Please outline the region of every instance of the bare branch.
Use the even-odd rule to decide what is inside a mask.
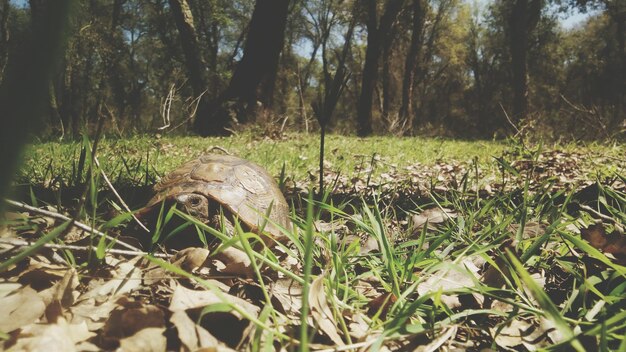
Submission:
[[[66,221],[71,221],[71,218],[59,213],[46,210],[31,206],[21,202],[15,201],[9,199],[5,199],[5,202],[19,209],[43,215],[59,220]],[[92,227],[82,223],[75,220],[74,221],[73,225],[87,232],[95,234],[99,236],[115,242],[123,247],[133,251],[141,252],[141,249],[126,243],[97,230]]]
[[[100,170],[102,176],[108,186],[113,193],[126,211],[130,213],[132,217],[139,226],[144,230],[149,233],[150,232],[148,228],[134,215],[128,206],[119,194],[108,178],[105,172],[100,166],[98,159],[94,155],[94,161],[96,165]]]
[[[98,249],[94,246],[85,246],[69,245],[61,244],[47,243],[42,247],[53,249],[67,250],[82,251],[95,251]],[[5,244],[10,245],[16,247],[28,247],[33,246],[34,242],[27,241],[19,239],[11,238],[0,238],[0,244]],[[151,254],[146,252],[140,251],[136,251],[117,249],[111,248],[106,251],[112,254],[117,254],[129,256],[142,256],[149,255]],[[153,253],[152,256],[160,258],[168,259],[172,257],[172,255],[165,253]]]

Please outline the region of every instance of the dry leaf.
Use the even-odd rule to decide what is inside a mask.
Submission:
[[[105,297],[113,297],[131,292],[142,287],[141,285],[142,273],[136,265],[138,261],[142,259],[142,257],[136,257],[131,260],[126,262],[119,262],[111,271],[110,275],[111,279],[103,284],[97,284],[88,292],[82,295],[81,299]]]
[[[457,217],[457,213],[452,210],[445,208],[441,208],[437,207],[424,210],[420,214],[416,214],[412,216],[412,222],[414,231],[417,232],[421,231],[424,225],[428,222],[428,229],[436,229],[436,225],[441,224],[453,218]]]
[[[165,332],[165,328],[159,328],[153,327],[151,328],[146,328],[139,331],[133,335],[120,340],[120,350],[126,352],[155,352],[166,351],[167,344],[166,337],[162,334]]]
[[[244,300],[226,293],[219,295],[227,301],[225,302],[213,292],[208,290],[203,290],[201,291],[188,289],[180,285],[177,285],[172,295],[169,310],[173,312],[178,311],[184,311],[190,309],[203,308],[209,305],[221,303],[228,303],[240,306],[253,316],[257,316],[260,310],[259,308]],[[240,319],[242,318],[240,314],[234,311],[230,312]]]
[[[311,308],[311,314],[315,322],[324,333],[336,344],[340,346],[345,345],[338,332],[337,322],[335,320],[332,312],[327,302],[327,298],[323,283],[324,275],[322,274],[315,279],[311,285],[309,295],[309,304]]]
[[[58,282],[52,287],[39,293],[46,305],[45,315],[48,322],[56,322],[57,318],[61,317],[66,309],[70,307],[78,296],[78,292],[75,290],[79,283],[76,270],[72,268],[68,270],[62,280]]]
[[[73,316],[72,323],[78,323],[85,322],[87,325],[90,331],[95,331],[103,327],[111,313],[118,305],[114,299],[104,299],[100,302],[93,298],[82,299],[69,308],[71,315]]]
[[[124,306],[120,306],[112,312],[103,330],[106,337],[110,338],[119,339],[131,336],[135,334],[139,331],[148,328],[165,328],[165,319],[163,311],[159,307],[152,305],[143,305],[139,302],[127,301]]]
[[[185,311],[174,311],[170,318],[170,322],[176,327],[180,341],[188,350],[193,351],[201,349],[228,352],[233,350],[227,347],[205,329],[193,322]]]
[[[208,258],[210,254],[209,250],[205,248],[195,247],[190,247],[182,250],[176,253],[175,256],[169,261],[173,264],[188,272],[192,272],[198,268],[205,266]]]
[[[440,350],[444,343],[454,338],[456,335],[458,328],[457,326],[451,326],[443,332],[436,334],[436,338],[427,345],[423,346],[419,346],[414,352],[434,352]]]
[[[591,246],[605,253],[611,254],[616,258],[616,262],[622,265],[626,265],[626,235],[621,234],[617,231],[614,231],[610,234],[606,235],[606,230],[601,223],[591,225],[587,228],[582,228],[580,231],[583,238],[589,242]]]
[[[302,285],[298,282],[290,278],[281,278],[271,287],[273,298],[278,301],[276,308],[288,317],[289,319],[296,320],[300,319],[302,304]]]
[[[445,265],[438,269],[433,273],[429,274],[429,278],[417,285],[417,292],[421,295],[441,291],[445,291],[466,288],[475,286],[475,281],[479,277],[478,273],[479,269],[475,266],[470,258],[465,258],[462,262],[462,266],[450,263],[444,263]],[[458,308],[463,305],[458,295],[454,295],[442,294],[441,301],[451,308]],[[478,294],[471,294],[477,302],[483,302],[483,297]]]
[[[391,307],[397,300],[397,298],[394,294],[389,292],[390,293],[385,293],[377,297],[372,300],[367,304],[368,308],[368,313],[367,311],[368,316],[372,317],[377,314],[379,314],[380,319],[385,320],[387,315],[388,311]]]
[[[68,324],[65,319],[59,318],[56,324],[35,324],[29,325],[23,328],[17,340],[16,344],[6,351],[40,351],[44,352],[51,351],[77,351],[77,344],[95,336],[95,333],[90,332],[87,328],[86,324]]]
[[[234,310],[227,311],[221,310],[208,313],[203,313],[203,309],[208,306],[224,304],[225,303],[242,308],[250,315],[254,317],[258,316],[260,308],[242,299],[223,292],[218,294],[209,290],[205,291],[190,290],[182,286],[178,285],[173,293],[169,309],[173,312],[182,312],[189,315],[194,321],[199,321],[201,326],[222,342],[230,346],[235,346],[239,344],[244,337],[250,323],[242,314]],[[191,344],[194,341],[187,341]]]
[[[0,299],[0,331],[8,333],[17,329],[23,327],[36,321],[44,314],[45,309],[45,305],[42,299],[35,290],[28,286],[17,291],[10,295]]]
[[[246,252],[233,247],[228,247],[217,253],[212,257],[217,260],[218,260],[225,265],[217,270],[223,273],[235,275],[247,278],[251,278],[254,277],[254,269],[252,268],[251,261]]]
[[[0,284],[0,299],[1,299],[9,295],[24,286],[18,283],[7,282],[3,282],[1,283]]]
[[[350,316],[344,318],[348,321],[348,326],[349,332],[352,337],[358,341],[362,341],[368,338],[372,338],[372,332],[368,323],[365,319],[364,315],[358,312],[356,312]]]

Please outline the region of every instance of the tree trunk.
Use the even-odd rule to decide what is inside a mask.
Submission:
[[[56,121],[61,122],[56,99],[55,85],[53,83],[54,79],[54,75],[50,75],[50,80],[47,84],[48,88],[48,95],[47,100],[48,104],[46,117],[52,122],[52,126],[54,126]],[[48,2],[40,0],[29,0],[29,4],[31,9],[31,19],[33,26],[39,26],[45,19],[46,14],[48,13],[50,4]]]
[[[368,31],[366,56],[363,70],[361,90],[357,106],[357,132],[359,136],[366,136],[372,134],[372,104],[374,91],[378,77],[378,71],[383,39],[389,39],[392,26],[402,6],[404,0],[389,0],[386,5],[384,13],[378,25],[376,0],[367,0],[367,11],[368,15],[367,26]]]
[[[2,82],[3,74],[7,63],[8,57],[8,48],[10,32],[9,33],[8,22],[10,7],[9,0],[2,0],[0,4],[0,82]]]
[[[514,121],[519,121],[525,118],[528,112],[529,103],[528,90],[528,79],[527,58],[529,38],[530,34],[537,24],[541,13],[541,0],[516,0],[509,15],[509,46],[511,57],[512,86],[514,95],[513,106],[513,115]]]
[[[264,105],[270,105],[273,92],[279,58],[284,45],[284,35],[288,11],[289,0],[257,0],[248,28],[248,33],[242,58],[235,70],[227,88],[211,106],[207,115],[197,117],[195,126],[197,131],[202,135],[212,134],[211,122],[219,124],[223,132],[230,121],[229,103],[233,102],[240,107],[244,107],[243,114],[239,113],[237,117],[239,121],[246,122],[248,114],[255,109],[258,96],[262,97]],[[262,92],[257,92],[262,82]]]
[[[393,103],[394,103],[393,80],[391,69],[392,62],[392,51],[393,39],[395,35],[393,29],[386,41],[383,41],[382,56],[382,99],[383,97],[382,106],[382,114],[383,120],[389,122],[389,116]]]
[[[237,99],[244,103],[255,103],[257,96],[257,88],[264,79],[271,79],[275,74],[280,56],[284,43],[284,35],[288,10],[289,0],[257,0],[253,14],[249,25],[249,29],[242,59],[238,64],[227,89],[223,94],[223,98],[227,100]],[[265,89],[272,89],[274,84],[268,84]],[[266,91],[260,96],[271,96]]]
[[[613,121],[611,122],[611,126],[616,129],[618,128],[619,124],[626,121],[626,45],[626,4],[622,1],[616,1],[607,5],[609,13],[615,23],[617,47],[618,53],[618,79],[617,90],[615,93],[617,98]]]
[[[200,53],[199,44],[192,13],[187,0],[168,0],[180,37],[182,47],[186,62],[186,66],[188,73],[188,78],[193,90],[193,94],[197,97],[203,93],[207,89],[206,74],[206,66]]]
[[[69,26],[71,4],[70,0],[54,2],[40,22],[33,24],[33,29],[22,45],[22,51],[10,59],[5,76],[0,87],[0,114],[3,124],[0,133],[0,199],[5,199],[9,188],[14,179],[23,145],[30,131],[35,131],[37,127],[41,125],[39,117],[44,114],[48,106],[48,96],[50,79],[56,70],[63,53],[63,48],[67,39],[66,31]],[[0,206],[0,214],[3,214],[4,202]]]
[[[195,98],[200,98],[195,118],[195,128],[198,133],[204,136],[213,135],[221,135],[227,133],[227,119],[212,118],[208,99],[201,97],[209,87],[206,66],[200,51],[200,46],[191,10],[187,0],[168,0],[180,37],[181,44],[185,58],[188,77]]]
[[[425,20],[425,11],[424,0],[413,0],[413,18],[411,40],[409,50],[406,57],[402,90],[402,100],[400,110],[400,117],[405,124],[409,129],[413,129],[414,114],[413,116],[412,103],[414,82],[416,74],[417,66],[421,52],[423,35],[423,31]]]
[[[373,96],[378,70],[378,61],[380,54],[380,42],[378,33],[377,18],[377,11],[376,0],[368,0],[367,15],[368,13],[367,28],[368,33],[367,38],[367,45],[365,61],[362,76],[361,91],[358,103],[357,110],[358,128],[357,132],[359,136],[366,136],[372,134],[372,106]]]

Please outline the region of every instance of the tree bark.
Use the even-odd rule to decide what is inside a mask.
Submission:
[[[51,125],[54,126],[57,121],[61,124],[60,130],[64,129],[63,128],[58,108],[54,82],[54,73],[49,78],[49,82],[47,82],[48,90],[48,95],[47,100],[48,104],[46,117],[51,121]],[[29,3],[31,11],[31,20],[33,24],[33,27],[38,26],[45,20],[45,17],[49,10],[50,5],[48,2],[40,0],[29,0]]]
[[[410,47],[405,60],[405,64],[402,91],[402,100],[400,110],[400,117],[408,127],[410,131],[413,127],[414,117],[412,107],[413,90],[417,67],[421,52],[423,36],[423,31],[425,20],[425,11],[424,0],[413,0],[412,8],[413,14],[412,30]]]
[[[181,44],[185,58],[189,81],[192,87],[193,92],[196,97],[202,94],[207,89],[206,74],[206,66],[200,53],[198,38],[194,24],[193,16],[187,0],[168,0],[180,36]]]
[[[207,98],[202,96],[209,87],[207,70],[207,66],[202,57],[197,33],[195,27],[192,13],[187,0],[168,0],[179,33],[187,70],[189,80],[194,96],[200,99],[196,113],[194,126],[196,131],[203,136],[227,134],[227,119],[216,116],[212,116],[209,102]]]
[[[357,132],[359,136],[366,136],[372,134],[372,108],[373,96],[378,76],[378,72],[383,40],[388,39],[393,23],[402,6],[404,0],[389,0],[386,4],[384,13],[379,24],[377,19],[378,15],[376,0],[366,0],[368,18],[366,23],[368,29],[366,56],[363,70],[361,90],[357,106]]]
[[[515,0],[509,16],[509,46],[511,57],[512,84],[514,96],[513,103],[513,116],[515,121],[519,121],[525,118],[528,112],[529,103],[528,90],[528,75],[527,62],[528,46],[530,33],[534,30],[538,23],[540,17],[542,4],[542,0]]]
[[[394,97],[395,95],[393,91],[394,87],[394,82],[391,70],[392,60],[393,52],[392,54],[393,40],[396,34],[393,26],[387,40],[383,40],[382,57],[382,116],[384,121],[389,122],[390,112],[394,103]]]
[[[66,32],[69,26],[69,20],[72,1],[55,1],[54,5],[50,7],[40,22],[33,25],[33,29],[24,42],[22,51],[9,61],[4,79],[0,87],[0,116],[2,123],[0,130],[0,173],[0,199],[4,199],[7,195],[10,185],[14,179],[22,148],[30,131],[34,131],[41,123],[37,118],[45,113],[48,104],[49,82],[60,61],[67,38]],[[3,211],[4,201],[0,205],[0,215]]]
[[[239,106],[245,106],[244,113],[239,113],[237,117],[240,122],[246,122],[249,112],[255,109],[257,98],[262,96],[262,102],[268,107],[271,103],[279,58],[284,45],[284,35],[288,11],[289,0],[257,0],[248,28],[248,33],[242,59],[237,65],[227,88],[211,106],[207,115],[197,117],[195,126],[197,131],[202,135],[212,134],[211,122],[219,124],[223,132],[230,122],[228,103],[233,102]],[[258,92],[259,88],[262,83],[262,91]]]
[[[626,121],[626,44],[626,4],[622,1],[607,1],[606,5],[609,15],[615,23],[618,58],[618,81],[616,95],[617,98],[613,121],[611,123],[611,127],[618,128],[619,124]]]
[[[9,16],[10,8],[9,0],[2,0],[0,4],[0,82],[2,82],[4,72],[8,59],[8,48],[10,33],[8,26],[8,20]]]
[[[257,0],[249,26],[248,36],[246,42],[242,59],[238,64],[227,89],[223,94],[223,98],[228,100],[237,99],[245,103],[255,103],[257,96],[257,89],[262,81],[275,75],[279,59],[284,43],[284,35],[288,10],[289,0]],[[270,95],[265,92],[264,97]],[[268,88],[272,87],[271,83]]]

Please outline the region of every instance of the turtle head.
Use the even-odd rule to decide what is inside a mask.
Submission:
[[[202,221],[207,221],[209,218],[209,199],[205,196],[200,194],[194,193],[182,193],[175,196],[174,199],[177,205],[181,206],[181,210],[183,210],[190,215]]]

